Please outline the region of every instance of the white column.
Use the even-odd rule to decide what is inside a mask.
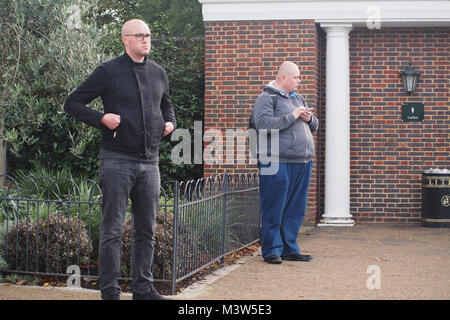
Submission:
[[[352,29],[352,24],[327,23],[321,25],[327,33],[326,52],[326,118],[325,183],[325,211],[319,226],[353,226],[354,222],[350,213],[350,117],[349,106],[350,102],[349,93],[349,33]]]

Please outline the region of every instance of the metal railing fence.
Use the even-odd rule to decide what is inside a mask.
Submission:
[[[46,177],[22,177],[19,181],[8,175],[0,176],[4,183],[0,190],[0,260],[0,264],[5,272],[39,275],[69,276],[72,271],[69,267],[74,265],[79,268],[81,277],[98,278],[98,244],[101,220],[102,193],[96,182],[88,179],[76,181],[66,178],[54,179]],[[226,255],[258,241],[260,236],[259,176],[255,173],[235,175],[227,174],[184,182],[177,182],[162,186],[156,228],[153,273],[155,282],[163,282],[169,285],[171,294],[176,293],[176,284],[219,260],[223,263],[223,259]],[[129,206],[124,224],[122,238],[123,244],[122,249],[121,280],[132,280],[133,234],[133,217]]]

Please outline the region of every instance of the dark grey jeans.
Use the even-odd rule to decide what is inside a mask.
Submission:
[[[153,281],[153,276],[151,270],[154,252],[154,235],[156,215],[160,190],[160,178],[158,165],[142,162],[113,159],[101,159],[99,173],[99,181],[103,196],[102,208],[103,218],[100,233],[99,264],[99,283],[102,296],[113,295],[120,293],[120,287],[118,281],[120,275],[122,240],[122,230],[129,198],[131,199],[134,224],[133,280],[132,287],[133,293],[145,294],[150,292]]]

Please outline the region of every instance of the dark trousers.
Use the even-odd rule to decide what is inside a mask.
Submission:
[[[296,239],[303,220],[306,208],[307,195],[312,167],[312,161],[305,163],[279,163],[278,171],[274,174],[270,175],[266,175],[260,174],[260,201],[262,216],[262,232],[261,237],[262,257],[266,258],[272,255],[277,255],[282,256],[300,253]],[[265,165],[259,164],[260,169]]]
[[[154,249],[154,234],[157,208],[160,190],[160,178],[158,165],[142,162],[113,159],[102,159],[100,163],[99,176],[100,185],[103,195],[102,208],[103,218],[100,233],[99,264],[99,283],[102,296],[113,295],[120,293],[120,287],[118,281],[120,275],[122,240],[122,230],[129,198],[131,198],[134,229],[133,274],[132,293],[143,294],[150,293],[153,281],[152,268]]]

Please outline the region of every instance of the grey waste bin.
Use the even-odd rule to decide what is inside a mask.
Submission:
[[[427,227],[435,227],[450,228],[450,173],[426,172],[422,174],[422,226]]]

